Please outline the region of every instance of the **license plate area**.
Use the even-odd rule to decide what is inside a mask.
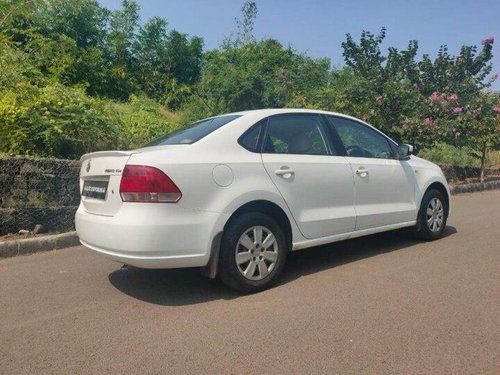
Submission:
[[[107,191],[108,187],[108,181],[86,180],[83,185],[82,193],[81,195],[85,197],[101,200],[106,200]]]

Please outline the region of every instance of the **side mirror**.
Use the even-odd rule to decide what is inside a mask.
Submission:
[[[398,155],[400,160],[404,160],[410,158],[408,157],[414,153],[414,148],[412,145],[406,144],[400,144],[398,147]]]

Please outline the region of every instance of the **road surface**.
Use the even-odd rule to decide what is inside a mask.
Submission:
[[[0,374],[75,373],[142,373],[327,374],[407,374],[418,373],[441,374],[500,374],[500,190],[453,197],[453,212],[444,238],[434,242],[417,242],[401,231],[367,237],[294,253],[289,259],[282,282],[273,289],[254,295],[241,296],[229,290],[218,281],[205,279],[195,270],[157,270],[121,269],[119,265],[80,247],[0,260]]]

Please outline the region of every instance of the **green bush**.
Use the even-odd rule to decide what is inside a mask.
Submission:
[[[472,151],[468,148],[464,147],[456,147],[442,143],[438,143],[433,147],[428,149],[424,149],[418,152],[418,156],[438,164],[445,165],[471,167],[480,167],[480,161],[472,155]]]
[[[155,101],[146,97],[132,95],[129,102],[125,103],[113,102],[111,106],[113,107],[118,118],[119,123],[118,146],[124,149],[138,148],[161,136],[178,128],[179,127],[178,116],[166,110]]]
[[[26,84],[23,91],[7,90],[0,93],[0,151],[11,154],[22,155],[52,156],[62,158],[79,158],[82,154],[90,151],[115,148],[117,144],[117,137],[118,119],[106,101],[88,97],[82,88],[69,87],[59,84],[51,84],[41,88]]]

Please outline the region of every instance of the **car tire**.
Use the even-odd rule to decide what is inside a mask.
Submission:
[[[229,287],[243,293],[254,293],[267,289],[277,281],[283,269],[289,248],[284,231],[276,221],[268,215],[258,212],[243,213],[231,221],[225,230],[222,238],[219,259],[219,277]]]
[[[417,237],[421,239],[430,241],[435,240],[441,237],[446,226],[448,211],[446,201],[440,191],[433,189],[429,189],[424,195],[421,204],[418,215],[416,230]]]

